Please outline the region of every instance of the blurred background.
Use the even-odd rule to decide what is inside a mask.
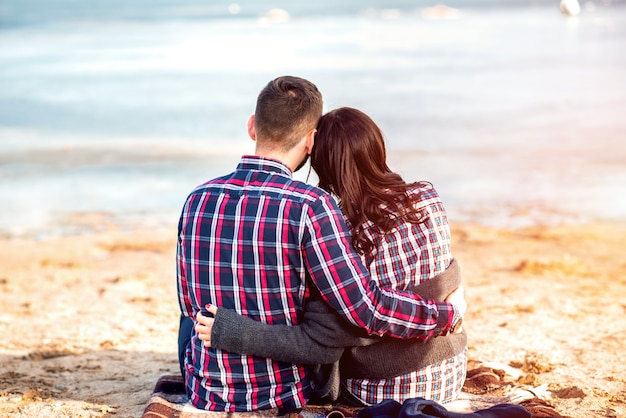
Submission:
[[[99,231],[108,228],[175,227],[185,197],[198,184],[233,170],[242,154],[254,152],[245,127],[259,91],[274,77],[287,74],[308,78],[323,92],[326,111],[341,106],[357,107],[370,115],[386,134],[390,166],[407,180],[430,180],[443,196],[451,224],[468,222],[505,227],[588,221],[626,222],[626,1],[584,1],[565,14],[558,0],[449,1],[445,3],[401,0],[238,1],[204,0],[0,0],[0,235],[42,237]],[[306,179],[306,169],[296,177]]]

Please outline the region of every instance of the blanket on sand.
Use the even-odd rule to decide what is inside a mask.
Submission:
[[[474,363],[474,367],[468,371],[464,390],[456,401],[444,406],[420,398],[412,399],[401,405],[394,401],[385,401],[370,407],[356,407],[339,404],[319,405],[308,405],[300,410],[281,410],[277,409],[240,413],[213,412],[196,409],[189,402],[186,394],[183,380],[180,375],[164,375],[159,378],[144,411],[142,418],[245,418],[249,417],[336,418],[366,418],[379,416],[415,418],[421,417],[466,418],[526,417],[537,418],[567,418],[557,412],[547,400],[546,391],[541,388],[522,388],[511,384],[505,377],[516,371],[509,368],[490,364]]]
[[[285,410],[273,409],[260,411],[240,413],[214,412],[197,409],[190,404],[187,397],[182,377],[178,375],[163,375],[158,380],[151,396],[144,411],[142,418],[210,418],[263,417],[284,417],[295,418],[299,417],[308,418],[326,417],[333,418],[356,417],[360,408],[338,405],[326,405],[322,406],[308,405],[301,410]]]

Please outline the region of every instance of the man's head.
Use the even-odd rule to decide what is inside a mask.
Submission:
[[[314,84],[304,79],[291,76],[283,76],[270,81],[258,96],[253,122],[254,138],[257,142],[257,147],[267,150],[283,153],[289,152],[302,141],[304,137],[310,134],[311,138],[323,111],[322,95]]]

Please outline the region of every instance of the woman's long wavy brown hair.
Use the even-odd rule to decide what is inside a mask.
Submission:
[[[364,113],[354,108],[343,107],[328,112],[319,121],[311,158],[311,166],[316,172],[319,179],[319,186],[340,199],[342,210],[352,227],[352,244],[359,254],[368,254],[375,244],[364,234],[364,223],[369,220],[384,232],[391,230],[397,217],[405,217],[408,222],[417,223],[422,222],[421,216],[414,210],[408,189],[416,183],[407,184],[400,175],[391,171],[386,162],[386,151],[382,132],[372,119]]]

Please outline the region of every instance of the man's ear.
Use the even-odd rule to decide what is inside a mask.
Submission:
[[[307,134],[305,146],[307,151],[308,156],[312,153],[312,149],[314,145],[314,138],[317,131],[318,130],[314,129],[308,134]]]
[[[256,132],[254,124],[255,120],[255,118],[254,114],[250,116],[250,117],[247,124],[248,133],[250,137],[253,141],[256,141]]]

